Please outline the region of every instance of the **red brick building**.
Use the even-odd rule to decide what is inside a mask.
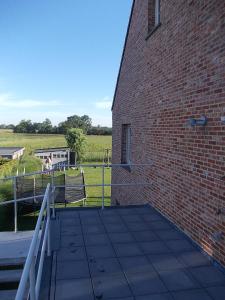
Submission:
[[[152,163],[150,167],[127,167],[113,170],[112,183],[131,182],[149,182],[145,187],[113,187],[112,192],[112,199],[114,203],[126,204],[149,203],[159,210],[189,235],[213,257],[225,265],[225,0],[134,0],[113,103],[113,163]]]

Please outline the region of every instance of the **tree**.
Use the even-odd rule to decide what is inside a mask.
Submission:
[[[47,133],[52,133],[52,129],[53,129],[51,121],[47,118],[41,123],[40,122],[39,133],[44,133],[49,134]]]
[[[84,155],[86,146],[86,137],[84,134],[82,129],[76,128],[70,128],[72,129],[68,129],[67,134],[66,132],[65,138],[67,142],[67,144],[71,151],[75,152],[75,164],[81,161]]]
[[[65,121],[60,123],[58,128],[60,133],[66,133],[68,129],[75,128],[81,128],[86,135],[87,131],[91,128],[92,121],[90,117],[86,115],[81,116],[81,117],[77,115],[74,115],[66,118],[68,119]]]
[[[32,120],[22,120],[19,124],[15,126],[14,131],[16,133],[33,133],[35,132],[34,129],[33,125],[31,121]]]

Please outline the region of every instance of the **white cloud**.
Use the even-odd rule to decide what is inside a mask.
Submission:
[[[95,104],[96,108],[101,109],[107,109],[111,108],[112,102],[109,98],[110,97],[105,97],[103,100],[99,101],[98,100]]]
[[[50,101],[43,101],[31,99],[16,99],[13,95],[9,93],[4,93],[6,94],[0,94],[0,108],[21,108],[25,109],[30,108],[36,108],[57,106],[60,105],[60,102],[56,100]]]

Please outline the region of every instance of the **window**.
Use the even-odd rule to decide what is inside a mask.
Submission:
[[[160,24],[160,0],[148,0],[148,34],[151,34]]]
[[[122,133],[121,150],[121,163],[124,164],[130,164],[131,162],[131,128],[130,124],[123,124],[122,127]]]

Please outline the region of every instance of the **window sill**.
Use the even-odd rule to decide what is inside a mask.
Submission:
[[[147,36],[145,40],[147,41],[149,38],[149,37],[153,35],[161,25],[161,23],[158,24],[158,25],[154,27],[151,31],[149,31]]]
[[[125,164],[121,166],[123,169],[129,172],[131,172],[131,165],[127,164]]]

